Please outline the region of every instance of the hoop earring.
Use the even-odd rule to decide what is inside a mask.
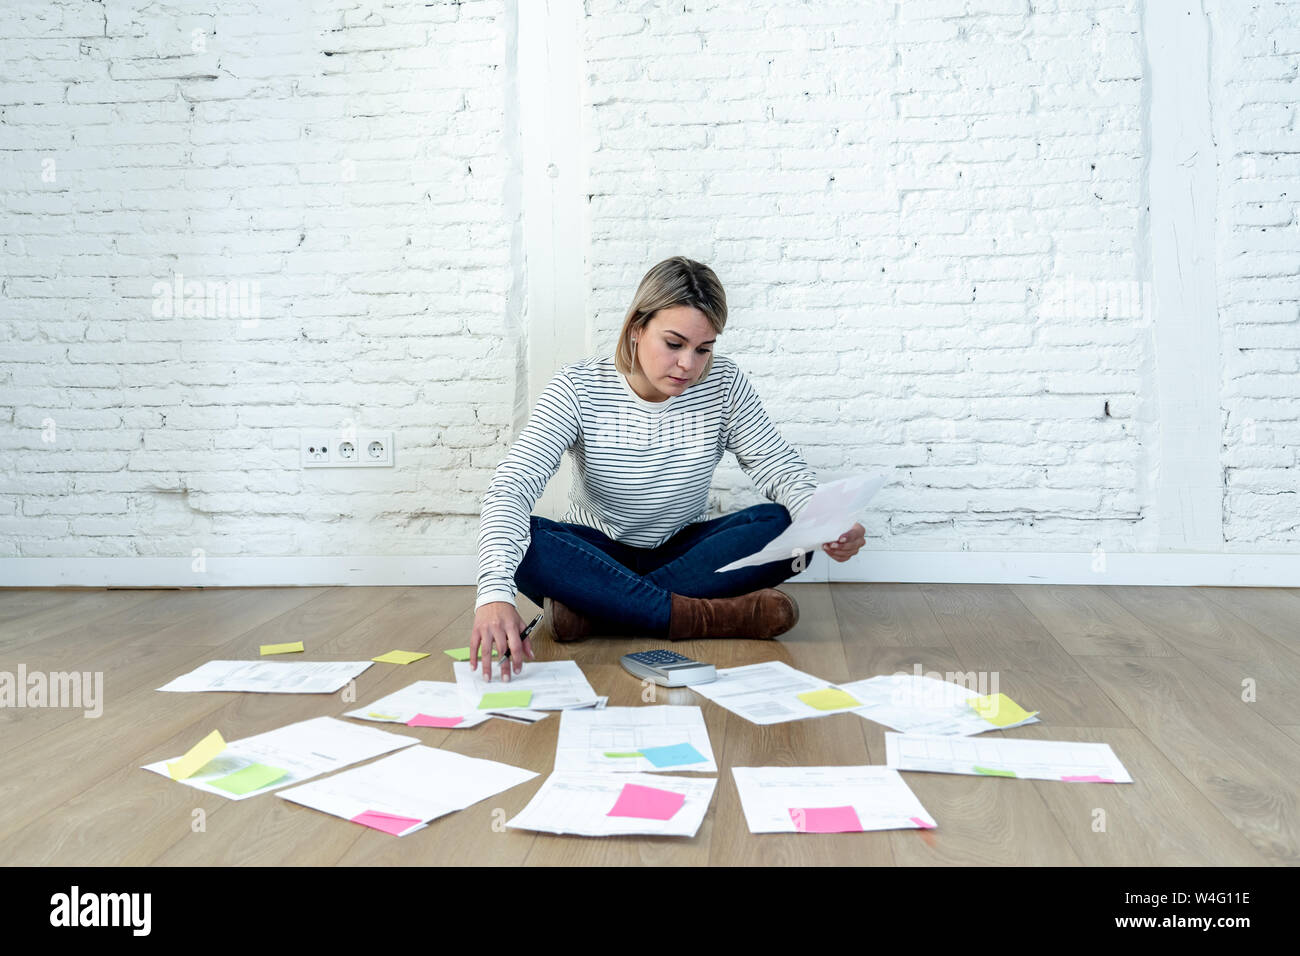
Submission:
[[[634,375],[636,371],[636,351],[637,339],[632,339],[631,360],[631,371]]]

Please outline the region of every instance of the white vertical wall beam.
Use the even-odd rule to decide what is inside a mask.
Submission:
[[[522,147],[523,251],[525,261],[528,403],[529,409],[558,367],[586,356],[590,342],[586,265],[586,153],[582,118],[585,62],[581,42],[582,0],[520,0],[517,63],[518,90],[517,105]],[[555,518],[565,509],[570,477],[567,466],[562,466],[535,511]]]
[[[1212,131],[1208,22],[1199,0],[1155,0],[1144,5],[1142,31],[1147,52],[1150,144],[1149,170],[1151,277],[1153,288],[1153,329],[1158,400],[1159,444],[1155,514],[1158,550],[1221,552],[1223,545],[1220,396],[1221,376],[1215,269],[1216,189],[1216,151]]]

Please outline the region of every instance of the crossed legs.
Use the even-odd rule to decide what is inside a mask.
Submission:
[[[687,527],[655,549],[637,548],[616,542],[595,529],[534,516],[530,519],[530,545],[514,576],[519,590],[540,607],[547,596],[594,620],[598,633],[644,633],[664,635],[669,631],[673,594],[695,598],[734,597],[777,585],[805,568],[813,553],[806,551],[801,565],[792,558],[718,574],[715,569],[757,551],[791,524],[789,514],[782,505],[764,504]]]

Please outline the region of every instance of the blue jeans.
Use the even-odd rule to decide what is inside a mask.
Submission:
[[[734,596],[777,585],[797,574],[794,557],[719,574],[715,569],[758,551],[792,523],[785,506],[769,503],[687,526],[657,548],[640,548],[616,542],[594,528],[530,516],[530,544],[514,576],[517,588],[539,607],[548,596],[595,620],[596,632],[668,634],[672,594],[701,598]],[[805,552],[805,568],[815,552]]]

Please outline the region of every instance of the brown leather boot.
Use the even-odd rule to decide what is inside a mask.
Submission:
[[[593,633],[593,622],[588,618],[571,609],[562,603],[546,596],[543,605],[543,618],[538,627],[548,632],[554,641],[563,642],[581,641]]]
[[[756,639],[771,639],[790,630],[797,623],[799,616],[798,606],[791,596],[774,588],[768,588],[735,597],[704,599],[686,597],[675,593],[671,594],[669,640],[682,640],[699,638],[732,637]]]

